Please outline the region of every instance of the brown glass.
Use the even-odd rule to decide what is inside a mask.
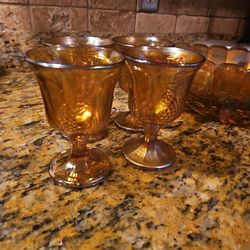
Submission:
[[[129,112],[122,112],[117,115],[114,119],[115,122],[119,127],[132,132],[142,132],[143,128],[139,125],[134,114],[134,101],[133,97],[129,91],[129,86],[131,82],[130,76],[126,60],[122,68],[119,83],[120,88],[128,93],[128,102]],[[175,45],[168,40],[163,38],[159,38],[154,36],[119,36],[112,39],[116,44],[117,49],[122,53],[126,53],[126,51],[131,50],[138,46],[163,47],[171,47]]]
[[[74,47],[84,47],[88,46],[93,47],[93,46],[100,47],[111,48],[115,48],[115,44],[114,41],[110,40],[110,39],[93,36],[84,36],[80,37],[76,36],[60,36],[56,37],[52,37],[44,41],[44,45],[49,46],[53,46]],[[105,129],[96,134],[89,136],[89,140],[90,142],[94,142],[105,138],[108,134],[108,131],[105,127]]]
[[[108,174],[110,170],[110,163],[106,155],[102,152],[96,149],[88,149],[86,145],[90,136],[97,134],[106,129],[110,116],[114,88],[117,80],[121,65],[124,60],[123,56],[114,50],[94,47],[75,48],[51,47],[42,47],[28,51],[26,55],[26,61],[30,63],[38,81],[41,91],[44,103],[47,118],[51,126],[58,130],[68,137],[73,146],[72,150],[63,152],[54,157],[50,163],[49,172],[53,179],[59,183],[72,187],[86,187],[95,185],[103,180]]]
[[[61,46],[74,47],[89,46],[93,46],[109,48],[113,48],[115,44],[114,41],[110,40],[110,39],[92,36],[75,37],[71,36],[60,36],[58,37],[53,37],[48,39],[44,41],[44,45],[49,46]]]
[[[126,159],[138,167],[148,170],[156,170],[165,168],[171,166],[175,161],[175,153],[171,146],[165,142],[157,139],[157,135],[160,128],[176,119],[181,113],[184,107],[186,98],[190,88],[192,80],[196,72],[204,60],[204,56],[190,51],[177,48],[154,48],[145,46],[134,48],[125,54],[131,76],[132,82],[130,90],[134,100],[134,113],[137,120],[145,130],[145,134],[144,138],[130,140],[123,146],[123,153]]]
[[[193,44],[193,49],[200,52],[207,57],[206,61],[198,71],[193,81],[189,101],[190,107],[198,113],[215,119],[219,119],[222,123],[227,123],[250,126],[250,82],[249,77],[250,54],[249,47],[245,45],[235,44],[228,43],[224,41],[214,41],[215,44],[210,45],[205,42],[197,44]]]

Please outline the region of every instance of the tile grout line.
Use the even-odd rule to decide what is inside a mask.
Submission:
[[[176,29],[177,23],[178,15],[175,15],[175,22],[173,34],[178,34],[176,33]]]
[[[28,0],[28,6],[27,4],[29,14],[29,18],[31,30],[31,32],[34,32],[34,28],[32,14],[31,5],[30,0]]]
[[[87,0],[87,7],[86,5],[87,11],[87,34],[91,33],[90,32],[89,27],[89,0]]]

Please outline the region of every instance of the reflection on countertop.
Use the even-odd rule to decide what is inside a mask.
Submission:
[[[244,128],[223,125],[213,122],[209,122],[193,114],[183,113],[177,120],[161,131],[160,138],[165,139],[176,149],[177,161],[173,168],[160,172],[146,172],[136,169],[129,165],[121,155],[121,147],[128,139],[140,135],[129,133],[117,128],[112,122],[109,126],[109,137],[94,144],[107,153],[113,166],[112,174],[103,184],[96,187],[75,191],[54,184],[47,171],[50,159],[58,152],[69,147],[69,143],[58,133],[52,130],[48,125],[45,116],[41,96],[33,74],[29,73],[12,73],[0,78],[0,217],[1,222],[0,233],[0,249],[7,249],[158,249],[249,249],[250,245],[249,229],[250,219],[249,199],[250,131]],[[126,109],[126,95],[117,87],[115,94],[113,113]]]

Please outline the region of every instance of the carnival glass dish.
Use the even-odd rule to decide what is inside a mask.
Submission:
[[[243,125],[250,125],[250,46],[248,45],[232,43],[233,42],[216,41],[212,40],[193,44],[192,49],[203,54],[207,59],[197,73],[193,81],[189,101],[189,106],[198,113],[215,119],[219,119],[222,123],[227,123]]]

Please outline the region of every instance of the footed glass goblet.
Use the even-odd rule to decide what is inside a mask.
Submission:
[[[143,169],[152,170],[164,169],[172,165],[175,161],[176,156],[172,147],[165,142],[157,139],[157,135],[160,128],[176,119],[180,115],[183,110],[193,77],[205,59],[202,55],[191,51],[177,48],[156,48],[144,46],[127,50],[125,57],[128,63],[128,67],[132,81],[130,90],[134,99],[134,112],[136,119],[144,129],[145,134],[144,138],[134,139],[129,140],[123,147],[123,153],[126,159],[138,167]]]
[[[139,124],[136,119],[134,115],[134,99],[132,94],[129,90],[129,86],[131,82],[130,75],[128,69],[127,61],[125,61],[121,71],[119,83],[120,88],[124,90],[124,91],[128,93],[128,102],[129,112],[122,112],[117,115],[114,119],[114,121],[118,127],[119,127],[132,132],[143,132],[143,128]],[[112,39],[116,44],[117,49],[122,53],[126,53],[126,51],[132,50],[138,46],[144,46],[157,47],[155,48],[162,47],[171,47],[175,45],[168,40],[164,38],[160,38],[153,36],[142,36],[136,35],[138,36],[119,36]]]
[[[121,65],[124,60],[123,56],[119,53],[113,50],[105,48],[89,47],[78,48],[62,47],[41,47],[30,50],[26,54],[26,61],[30,63],[38,81],[43,99],[47,118],[51,126],[58,130],[68,137],[73,145],[72,150],[60,153],[51,160],[49,170],[51,177],[57,182],[64,185],[75,188],[92,186],[104,180],[110,170],[110,163],[106,155],[102,152],[96,149],[88,149],[86,145],[90,136],[104,130],[108,123],[110,116],[114,89],[119,73]]]

